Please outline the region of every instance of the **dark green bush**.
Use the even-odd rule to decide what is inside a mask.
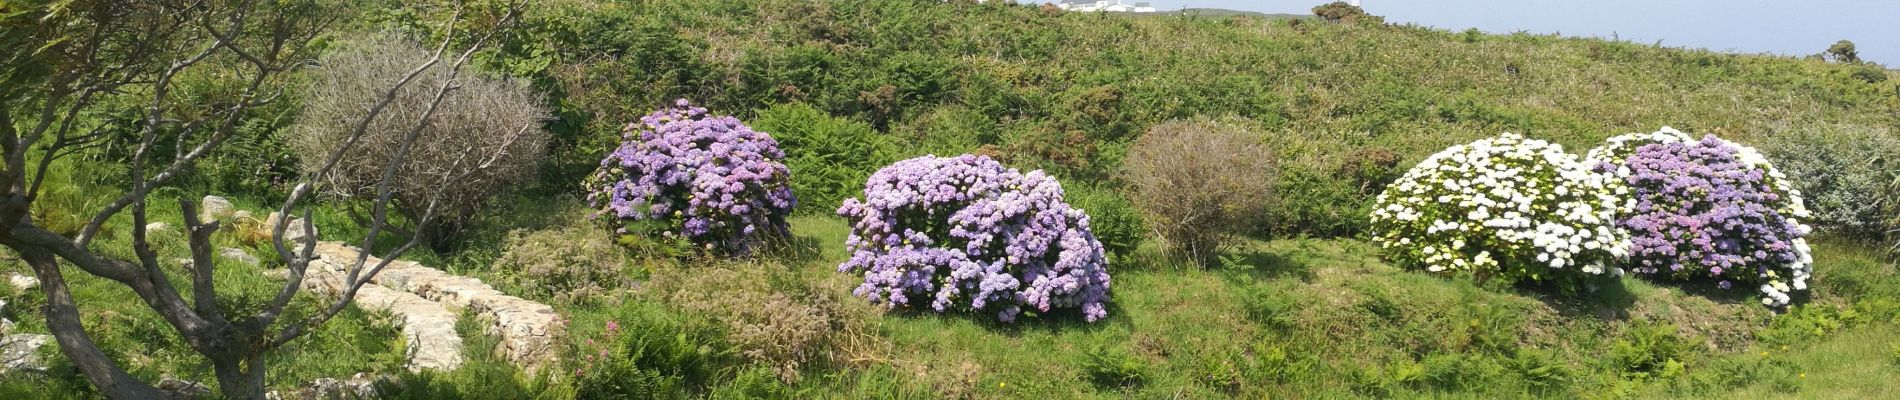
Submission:
[[[1083,184],[1078,184],[1071,186],[1065,186],[1066,201],[1072,206],[1087,212],[1090,217],[1091,229],[1112,258],[1111,262],[1124,260],[1140,246],[1149,232],[1141,215],[1128,200],[1114,190]]]
[[[868,177],[879,168],[895,161],[896,143],[864,123],[831,116],[803,103],[774,106],[761,112],[751,123],[755,130],[767,133],[780,142],[780,147],[786,154],[785,164],[792,170],[792,187],[800,201],[794,212],[828,214],[837,209],[843,199],[858,195]]]

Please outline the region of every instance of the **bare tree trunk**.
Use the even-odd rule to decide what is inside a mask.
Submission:
[[[65,284],[56,260],[50,251],[8,241],[7,246],[15,250],[33,269],[47,300],[45,311],[48,327],[66,356],[102,394],[109,398],[120,399],[153,399],[162,397],[162,392],[131,376],[105,355],[87,334],[81,320],[79,311],[74,300]]]
[[[211,357],[220,388],[220,392],[229,400],[263,400],[265,391],[263,351],[232,351],[223,356]]]

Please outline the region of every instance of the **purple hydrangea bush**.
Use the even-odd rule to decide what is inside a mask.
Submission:
[[[604,158],[598,170],[588,180],[588,203],[620,234],[656,235],[686,242],[706,250],[732,254],[746,254],[765,236],[787,233],[787,217],[797,202],[790,187],[790,171],[781,161],[786,155],[767,133],[754,131],[732,116],[714,116],[682,99],[672,107],[657,111],[626,127],[621,145]]]
[[[865,280],[853,293],[892,309],[926,307],[937,312],[956,310],[994,312],[998,319],[1008,323],[1025,311],[1044,313],[1059,309],[1079,309],[1088,322],[1106,317],[1110,283],[1103,247],[1089,227],[1089,215],[1063,202],[1064,193],[1058,181],[1039,170],[1022,173],[986,157],[967,154],[955,157],[926,156],[897,162],[874,173],[866,183],[862,199],[847,199],[837,211],[853,228],[845,244],[853,256],[838,267],[840,272],[862,274]]]
[[[1596,168],[1614,174],[1632,189],[1629,201],[1619,212],[1618,225],[1631,233],[1630,270],[1641,275],[1714,280],[1724,290],[1738,284],[1757,285],[1763,296],[1763,304],[1776,307],[1788,305],[1792,291],[1805,290],[1813,262],[1805,238],[1811,229],[1798,221],[1805,211],[1798,194],[1776,184],[1787,180],[1743,146],[1707,135],[1699,141],[1658,140],[1635,148],[1619,165],[1606,162]]]

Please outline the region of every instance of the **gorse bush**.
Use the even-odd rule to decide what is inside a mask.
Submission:
[[[1897,188],[1892,185],[1900,174],[1900,138],[1891,130],[1873,127],[1839,124],[1797,126],[1778,130],[1761,137],[1762,151],[1773,158],[1777,167],[1788,175],[1814,214],[1810,222],[1823,231],[1860,238],[1877,239],[1900,227],[1900,208],[1896,208]]]
[[[890,308],[927,307],[938,312],[960,309],[993,312],[1002,322],[1014,321],[1021,312],[1044,313],[1059,309],[1079,309],[1089,322],[1106,318],[1110,281],[1103,246],[1091,231],[1089,215],[1064,203],[1061,184],[1040,170],[1022,173],[986,157],[965,154],[957,157],[926,156],[898,162],[875,173],[866,183],[863,199],[847,199],[838,211],[853,227],[845,243],[852,256],[838,267],[840,272],[863,274],[864,282],[853,293]]]
[[[778,141],[785,154],[785,164],[796,173],[791,178],[791,188],[799,197],[798,213],[820,213],[833,211],[845,199],[860,191],[866,178],[877,169],[898,159],[892,154],[896,146],[893,142],[864,123],[830,116],[807,105],[777,105],[762,111],[752,124],[758,131],[767,132]]]
[[[1134,190],[1134,198],[1150,224],[1172,251],[1202,266],[1214,259],[1223,243],[1233,236],[1242,233],[1272,198],[1275,178],[1273,155],[1254,133],[1238,126],[1208,121],[1182,121],[1155,126],[1134,142],[1124,160],[1125,178]]]
[[[589,190],[588,201],[618,234],[656,236],[688,242],[707,251],[730,254],[747,254],[766,236],[786,234],[788,225],[785,219],[797,203],[790,186],[791,172],[781,161],[785,155],[771,136],[751,129],[732,116],[710,116],[706,110],[681,99],[673,107],[652,113],[625,128],[622,145],[601,161],[600,168],[584,183]]]
[[[1787,306],[1792,290],[1805,290],[1813,261],[1804,237],[1810,230],[1796,219],[1807,215],[1798,193],[1785,188],[1788,180],[1751,149],[1707,135],[1701,141],[1685,141],[1680,133],[1667,130],[1637,138],[1618,137],[1594,155],[1604,157],[1597,168],[1613,175],[1629,188],[1631,198],[1618,212],[1617,225],[1629,232],[1631,266],[1636,274],[1713,280],[1724,290],[1737,283],[1759,285],[1765,305]],[[1617,157],[1620,148],[1646,141],[1626,156]]]
[[[410,227],[438,244],[463,223],[493,197],[533,178],[545,155],[549,135],[541,126],[549,116],[540,99],[524,82],[487,77],[470,70],[457,74],[445,63],[438,63],[402,88],[381,114],[377,115],[351,151],[345,153],[325,180],[325,188],[345,198],[374,198],[395,151],[421,116],[433,109],[429,123],[422,126],[420,136],[396,170],[395,178],[390,184],[396,210],[414,222],[433,209],[439,223],[433,227]],[[341,146],[358,122],[369,114],[363,100],[378,98],[384,87],[403,78],[411,69],[430,59],[433,53],[401,38],[385,34],[375,35],[322,58],[305,92],[305,105],[290,141],[306,172],[321,170],[330,151]],[[436,90],[453,79],[457,88],[432,107]]]
[[[1373,239],[1385,248],[1387,256],[1404,266],[1442,273],[1469,272],[1481,278],[1501,278],[1509,281],[1563,279],[1621,274],[1615,263],[1627,253],[1628,244],[1614,222],[1617,197],[1606,175],[1595,173],[1577,157],[1563,151],[1559,145],[1507,133],[1496,137],[1451,147],[1422,161],[1378,196],[1377,205],[1371,215]]]

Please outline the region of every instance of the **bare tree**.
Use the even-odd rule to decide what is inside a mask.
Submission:
[[[329,173],[321,175],[327,191],[345,198],[369,198],[376,195],[386,169],[397,168],[392,187],[395,210],[413,225],[399,229],[387,228],[402,236],[422,235],[424,243],[439,244],[476,212],[489,198],[533,177],[544,156],[549,135],[540,125],[550,115],[541,105],[542,101],[524,82],[476,75],[459,79],[458,90],[443,100],[405,160],[399,165],[385,155],[403,144],[415,117],[434,106],[432,87],[453,78],[456,71],[440,65],[417,76],[412,87],[399,91],[395,99],[372,121],[355,146],[360,150],[347,154],[332,166],[317,158],[354,136],[356,122],[365,119],[367,111],[360,103],[383,90],[383,83],[400,78],[414,66],[432,57],[429,50],[391,34],[372,36],[322,58],[304,97],[303,111],[290,142],[297,153],[305,155],[303,167],[307,173],[330,167]],[[437,220],[431,226],[414,226],[431,199],[436,199]],[[357,221],[369,222],[359,211]]]
[[[42,283],[48,326],[64,354],[107,398],[146,399],[163,396],[153,387],[130,376],[94,343],[82,324],[79,309],[65,282],[61,263],[126,286],[179,333],[188,346],[211,362],[223,396],[241,399],[263,398],[265,368],[262,356],[323,323],[348,306],[359,288],[417,242],[411,241],[383,255],[382,262],[367,266],[367,251],[349,263],[342,295],[311,315],[279,320],[302,286],[316,242],[285,243],[288,218],[273,226],[273,248],[289,267],[289,279],[264,308],[254,314],[230,315],[218,305],[210,240],[219,223],[200,220],[192,202],[180,201],[191,252],[189,299],[175,288],[147,238],[147,197],[154,188],[165,186],[237,133],[246,111],[281,99],[288,75],[309,63],[308,43],[334,21],[315,1],[208,0],[71,0],[22,6],[0,18],[0,63],[0,178],[0,244],[18,253]],[[86,151],[106,141],[104,127],[92,128],[82,115],[112,95],[144,98],[135,151],[128,165],[128,189],[96,211],[78,233],[68,238],[42,227],[30,212],[56,159]],[[373,117],[422,72],[445,62],[458,71],[475,51],[514,22],[523,3],[513,2],[499,9],[482,9],[482,18],[467,18],[459,2],[434,55],[367,101],[368,117],[357,123],[351,137],[326,156],[326,170],[351,151]],[[207,103],[174,99],[174,80],[189,71],[211,69],[240,78],[244,85],[229,98]],[[133,260],[117,257],[93,245],[104,225],[128,212]],[[433,88],[434,105],[416,115],[404,143],[387,154],[398,161],[406,157],[442,99],[458,87],[452,77]],[[363,243],[366,250],[386,219],[394,168],[385,171],[372,207],[373,224]],[[315,188],[320,169],[295,186],[279,212],[310,211],[302,202]],[[160,137],[177,142],[169,161],[157,161]],[[457,32],[458,21],[488,21],[472,34]]]

